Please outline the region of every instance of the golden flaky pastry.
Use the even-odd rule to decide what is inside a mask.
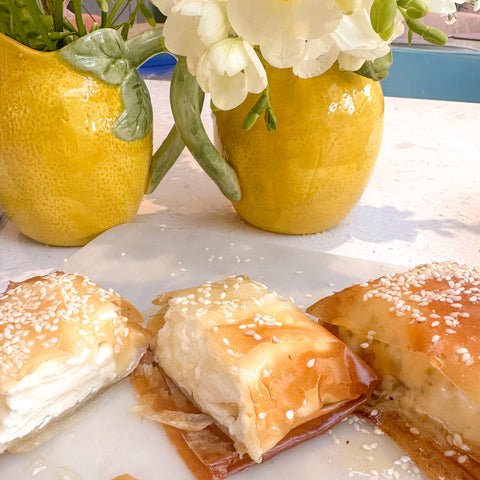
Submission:
[[[35,277],[20,283],[11,283],[5,293],[0,296],[0,452],[6,449],[18,449],[18,444],[27,438],[42,431],[51,421],[59,418],[103,389],[124,377],[134,369],[146,349],[150,339],[149,333],[141,325],[142,317],[134,307],[112,291],[107,291],[81,276],[59,272],[55,272],[42,277]]]
[[[271,449],[294,428],[311,420],[339,409],[348,402],[366,395],[377,381],[376,375],[342,342],[307,316],[290,302],[283,300],[264,286],[243,276],[239,276],[193,288],[189,288],[161,295],[154,303],[160,307],[159,313],[151,320],[149,327],[158,331],[155,340],[155,359],[163,370],[201,410],[211,416],[219,427],[233,439],[237,451],[241,454],[246,452],[255,462],[260,462],[264,453]]]
[[[320,301],[306,310],[321,321],[338,327],[338,335],[383,376],[377,401],[378,410],[384,412],[386,418],[400,417],[409,421],[410,428],[405,429],[414,435],[424,434],[426,438],[438,444],[442,450],[441,457],[451,459],[471,473],[456,473],[449,477],[438,471],[431,478],[480,478],[480,469],[475,461],[480,459],[480,273],[476,268],[449,262],[420,266],[406,272],[387,276],[362,284],[353,286]],[[401,425],[395,430],[400,430],[406,426]],[[432,460],[424,456],[427,463]]]

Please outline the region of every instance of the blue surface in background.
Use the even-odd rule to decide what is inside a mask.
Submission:
[[[176,58],[171,55],[167,53],[163,53],[154,56],[148,60],[142,65],[138,69],[141,75],[148,78],[153,76],[158,77],[169,76],[173,70],[176,63]]]
[[[390,69],[389,75],[382,83],[383,93],[388,96],[433,99],[472,102],[480,102],[480,51],[448,47],[418,47],[412,46],[406,47],[392,46],[393,63]]]
[[[472,102],[480,102],[480,51],[445,47],[414,46],[404,47],[392,46],[393,61],[388,78],[382,81],[383,92],[387,96],[433,99]],[[138,69],[144,77],[169,77],[176,63],[176,59],[168,54],[160,54],[151,58]]]

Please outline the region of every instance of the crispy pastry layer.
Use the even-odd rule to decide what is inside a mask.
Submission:
[[[15,448],[19,441],[42,430],[53,420],[61,416],[109,385],[124,377],[133,370],[147,347],[151,335],[140,324],[143,318],[134,307],[115,293],[103,289],[81,276],[59,272],[55,272],[42,277],[35,277],[20,283],[11,283],[5,293],[0,296],[0,451]]]
[[[480,459],[480,349],[480,271],[476,268],[449,262],[419,266],[405,273],[390,275],[359,285],[355,285],[318,302],[306,310],[323,322],[336,326],[338,335],[383,376],[378,401],[382,410],[390,413],[394,409],[403,418],[409,419],[429,437],[438,439],[447,456],[456,459],[463,465],[468,457]]]
[[[264,286],[245,277],[232,277],[225,280],[162,295],[154,303],[160,307],[159,313],[151,320],[150,327],[156,331],[155,359],[168,376],[206,413],[212,416],[218,425],[232,438],[239,453],[246,452],[257,462],[292,429],[314,418],[327,414],[368,392],[377,379],[370,369],[342,342],[307,316],[290,302],[283,300]]]

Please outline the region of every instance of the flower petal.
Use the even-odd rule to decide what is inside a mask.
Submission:
[[[271,38],[267,38],[260,46],[262,55],[269,64],[277,68],[287,68],[291,67],[301,60],[305,48],[306,40],[298,39],[293,39],[286,36],[272,36]]]
[[[271,35],[278,35],[278,31],[291,38],[300,38],[305,40],[319,37],[334,30],[341,18],[341,12],[336,6],[335,0],[288,0],[229,0],[227,10],[230,22],[236,32],[251,44],[260,45]]]
[[[195,17],[184,16],[177,13],[172,13],[166,20],[164,28],[165,43],[168,50],[172,53],[186,56],[191,55],[200,50],[204,51],[205,47],[202,45],[198,45],[201,43],[195,33],[197,31],[199,19]]]
[[[301,78],[311,78],[322,74],[332,67],[337,59],[339,53],[339,49],[330,35],[317,39],[308,41],[303,59],[293,67],[293,73]]]
[[[247,42],[243,42],[246,53],[250,60],[244,70],[245,72],[247,83],[247,90],[252,93],[259,93],[263,91],[266,87],[268,82],[266,73],[264,68],[257,54],[253,48]]]
[[[426,3],[430,12],[440,13],[445,14],[454,13],[456,10],[456,3],[463,3],[461,0],[457,2],[450,0],[425,0],[425,4]]]
[[[356,57],[348,54],[344,52],[340,52],[338,56],[338,60],[339,68],[342,70],[352,71],[356,71],[361,68],[366,59]]]
[[[246,98],[248,92],[246,85],[245,74],[241,72],[233,76],[212,74],[209,81],[211,98],[214,105],[221,110],[228,110],[234,108],[242,103]]]
[[[209,46],[220,40],[228,37],[230,26],[228,22],[226,11],[226,2],[209,2],[205,4],[199,23],[198,30],[198,34],[203,43],[207,46]]]
[[[151,3],[160,10],[160,12],[167,16],[170,15],[171,10],[175,5],[175,0],[151,0]]]

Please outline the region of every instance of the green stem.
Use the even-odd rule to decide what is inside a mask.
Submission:
[[[205,130],[200,117],[204,99],[204,93],[200,88],[194,76],[189,73],[185,57],[179,57],[172,76],[170,94],[171,108],[177,128],[185,144],[204,171],[212,178],[225,196],[232,201],[237,201],[241,199],[240,187],[234,170],[222,157],[211,142]]]
[[[21,43],[25,45],[29,45],[26,32],[24,31],[21,15],[18,8],[15,4],[14,0],[6,0],[9,13],[11,19],[10,21],[11,33],[15,35],[16,40],[20,40]],[[14,30],[15,24],[18,28],[18,30]]]
[[[36,2],[26,1],[26,7],[34,22],[38,29],[38,33],[39,33],[42,39],[49,50],[55,50],[55,45],[50,38],[48,29],[43,22],[41,18],[41,13]]]
[[[107,28],[108,26],[107,22],[108,20],[108,12],[106,12],[102,10],[101,13],[101,22],[100,24],[101,28]]]
[[[130,61],[134,67],[138,67],[151,57],[156,54],[168,51],[165,46],[163,35],[163,27],[156,27],[147,30],[125,42],[128,50],[128,56]]]
[[[118,11],[122,5],[126,0],[120,0],[115,3],[115,4],[112,9],[109,13],[106,21],[106,25],[104,25],[108,27],[112,25],[114,25],[113,24],[115,20],[115,16]]]
[[[82,36],[86,35],[86,28],[83,21],[82,14],[82,0],[72,0],[75,19],[79,36]]]
[[[54,7],[53,15],[54,25],[55,31],[60,32],[62,32],[63,28],[64,17],[63,12],[63,0],[55,0]]]

